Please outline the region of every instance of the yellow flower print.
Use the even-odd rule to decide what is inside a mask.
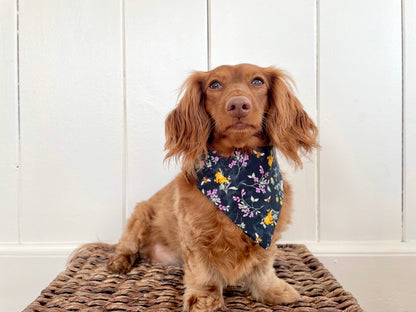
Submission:
[[[259,157],[264,156],[264,153],[259,153],[261,152],[254,151],[255,154],[257,158],[261,158]]]
[[[211,180],[205,177],[203,177],[201,183],[201,185],[207,184],[207,183],[211,182]]]
[[[279,201],[279,198],[277,196],[276,198],[276,203],[280,202]]]
[[[263,222],[267,225],[273,225],[274,223],[273,217],[272,215],[270,210],[266,218],[262,219]]]
[[[219,169],[219,173],[218,171],[215,175],[215,182],[220,184],[229,183],[229,182],[227,178],[223,176],[222,171],[223,170]]]
[[[259,234],[255,233],[256,239],[255,239],[257,243],[261,243],[262,241],[262,239],[257,235]]]
[[[269,155],[267,158],[268,160],[268,164],[271,168],[274,159],[273,156]]]

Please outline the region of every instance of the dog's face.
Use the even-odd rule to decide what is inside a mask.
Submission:
[[[194,170],[195,163],[199,161],[209,149],[214,149],[223,154],[231,153],[236,148],[250,150],[259,146],[272,145],[276,147],[289,159],[301,167],[300,152],[309,152],[316,146],[317,129],[292,91],[290,78],[281,71],[272,67],[264,68],[249,64],[242,64],[233,66],[221,66],[211,71],[205,72],[196,72],[187,79],[183,86],[183,95],[178,105],[169,115],[166,120],[166,142],[167,158],[172,157],[181,158],[184,171],[190,173]]]
[[[219,150],[224,153],[230,153],[236,148],[254,148],[258,146],[268,144],[263,125],[264,125],[265,115],[269,108],[269,101],[268,97],[269,83],[268,78],[260,68],[256,66],[247,64],[243,64],[238,66],[221,66],[209,72],[202,87],[204,96],[204,102],[205,110],[212,120],[213,128],[209,142],[215,150]]]

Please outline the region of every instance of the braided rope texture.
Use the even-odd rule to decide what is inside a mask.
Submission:
[[[109,272],[106,267],[106,262],[110,254],[115,251],[113,247],[100,244],[89,244],[77,251],[68,265],[65,271],[58,275],[33,303],[26,308],[23,312],[46,311],[84,311],[88,312],[107,311],[182,311],[182,297],[184,292],[183,277],[183,269],[179,266],[167,266],[152,264],[146,260],[141,259],[136,262],[131,272],[125,275],[114,274]],[[363,311],[354,297],[342,287],[316,257],[311,254],[305,246],[301,245],[288,244],[279,246],[274,265],[277,276],[295,287],[302,296],[301,301],[287,305],[278,305],[274,306],[257,302],[252,299],[247,290],[239,286],[227,287],[224,291],[224,297],[226,308],[219,311],[302,312],[337,312],[341,311],[354,312]]]

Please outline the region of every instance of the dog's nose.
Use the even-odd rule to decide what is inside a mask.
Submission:
[[[226,103],[226,110],[228,113],[232,118],[241,118],[246,117],[249,113],[252,107],[251,101],[246,97],[244,96],[232,96]]]

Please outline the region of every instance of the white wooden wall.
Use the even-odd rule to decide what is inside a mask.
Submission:
[[[293,225],[284,237],[285,241],[306,243],[367,311],[416,311],[411,299],[416,293],[416,4],[413,0],[178,0],[174,1],[108,0],[0,0],[0,305],[4,311],[18,311],[28,305],[65,265],[67,255],[79,244],[97,241],[116,242],[135,203],[150,196],[174,176],[179,169],[163,165],[164,118],[175,105],[179,86],[192,70],[207,70],[222,64],[253,63],[263,66],[275,65],[289,71],[297,83],[298,94],[306,109],[319,126],[322,149],[306,160],[302,172],[285,167],[295,188],[295,212]]]

